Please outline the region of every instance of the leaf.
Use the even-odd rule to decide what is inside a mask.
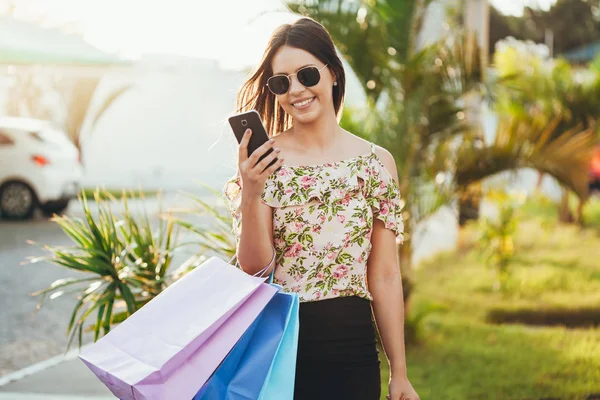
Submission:
[[[119,289],[126,303],[129,314],[132,315],[136,310],[136,306],[134,297],[130,289],[127,285],[122,282],[118,282]]]
[[[105,99],[102,103],[92,119],[91,124],[91,128],[92,132],[96,127],[99,120],[113,104],[115,102],[124,94],[128,91],[132,89],[135,85],[126,85],[112,91]]]

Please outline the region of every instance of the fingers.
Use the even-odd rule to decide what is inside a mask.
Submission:
[[[283,164],[284,159],[283,158],[279,158],[273,165],[269,167],[265,170],[263,172],[261,175],[267,177],[274,173],[277,169],[281,167]]]
[[[249,158],[248,156],[248,161],[251,167],[253,167],[257,164],[259,160],[268,150],[272,148],[274,144],[274,140],[270,138],[270,140],[266,142],[255,150]],[[262,173],[262,168],[261,171]]]
[[[244,134],[238,148],[238,155],[239,161],[240,163],[246,161],[248,158],[248,146],[250,138],[252,133],[250,129],[247,129]]]
[[[256,168],[262,173],[270,164],[272,161],[276,159],[279,155],[281,150],[279,149],[275,149],[263,159],[257,164],[256,163]]]

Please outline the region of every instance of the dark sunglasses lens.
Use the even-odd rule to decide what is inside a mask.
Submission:
[[[315,67],[307,67],[302,69],[297,72],[297,77],[299,82],[306,87],[310,87],[314,86],[318,84],[320,80],[320,74],[319,70]]]
[[[275,94],[280,95],[284,94],[288,91],[289,87],[289,79],[285,76],[274,76],[269,78],[267,82],[269,89]]]

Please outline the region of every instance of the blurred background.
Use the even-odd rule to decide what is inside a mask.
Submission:
[[[226,121],[234,111],[236,91],[260,60],[272,30],[305,14],[317,20],[329,30],[346,67],[347,89],[341,127],[389,149],[396,159],[405,207],[405,244],[397,248],[404,280],[408,374],[422,399],[600,399],[600,223],[600,157],[598,119],[600,115],[600,1],[596,0],[224,0],[217,2],[114,0],[0,0],[0,303],[0,399],[110,399],[112,395],[77,359],[77,343],[87,346],[209,256],[231,257],[235,248],[229,212],[220,192],[227,179],[235,173],[237,144]]]

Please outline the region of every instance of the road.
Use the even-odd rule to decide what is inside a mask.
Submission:
[[[11,222],[0,222],[0,302],[2,306],[0,313],[0,375],[23,368],[31,364],[58,354],[64,351],[67,341],[65,332],[73,304],[72,298],[58,298],[52,301],[48,301],[40,311],[36,311],[38,300],[29,294],[47,287],[56,279],[81,275],[45,262],[26,265],[20,265],[30,256],[42,256],[44,252],[39,245],[28,244],[29,241],[53,245],[69,245],[69,240],[55,223],[45,220],[38,220],[23,223]]]

